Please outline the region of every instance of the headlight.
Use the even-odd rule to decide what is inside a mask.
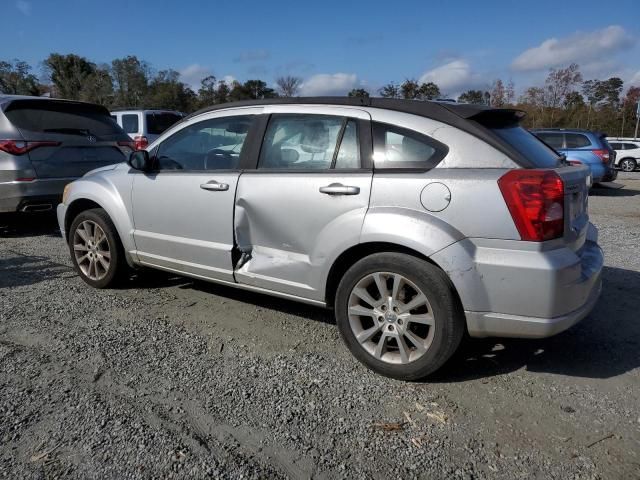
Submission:
[[[66,203],[66,200],[70,191],[71,183],[68,183],[64,188],[62,198],[62,203]]]

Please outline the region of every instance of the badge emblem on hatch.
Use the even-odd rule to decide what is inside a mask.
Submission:
[[[88,135],[87,138],[88,142],[94,144],[92,143],[96,143],[97,139],[94,135]]]

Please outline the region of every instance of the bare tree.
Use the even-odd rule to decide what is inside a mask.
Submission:
[[[498,107],[503,107],[507,102],[506,96],[507,97],[505,88],[503,83],[501,79],[496,79],[493,84],[490,96],[491,100],[491,106]]]
[[[299,90],[303,80],[299,77],[291,76],[280,76],[276,81],[278,92],[281,96],[286,97],[292,97],[296,96]]]

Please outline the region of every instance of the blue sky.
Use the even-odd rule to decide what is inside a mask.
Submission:
[[[620,0],[607,4],[594,0],[514,1],[370,1],[272,2],[183,1],[2,0],[4,42],[0,46],[0,59],[20,58],[39,70],[39,64],[50,52],[82,54],[98,64],[131,54],[149,62],[155,70],[170,68],[180,71],[185,82],[196,86],[204,75],[239,79],[260,78],[272,84],[278,75],[291,74],[304,78],[302,94],[341,94],[356,86],[375,91],[384,83],[412,78],[439,83],[444,94],[453,95],[469,88],[485,88],[496,78],[513,79],[518,90],[543,82],[549,68],[577,62],[586,78],[622,77],[627,85],[640,83],[640,0]]]

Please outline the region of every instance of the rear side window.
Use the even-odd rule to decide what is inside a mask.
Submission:
[[[360,163],[358,147],[357,126],[355,120],[335,116],[294,114],[296,115],[273,115],[269,123],[261,151],[258,169],[325,170],[335,168],[358,168]]]
[[[113,121],[107,110],[97,105],[49,100],[15,100],[5,110],[5,115],[18,129],[32,132],[77,135],[94,135],[99,138],[122,135],[123,131],[117,123]]]
[[[537,133],[540,139],[530,132],[519,126],[513,126],[511,127],[491,129],[495,134],[528,159],[538,168],[552,168],[557,166],[560,158],[554,150],[540,140],[541,139],[554,148],[562,148],[562,135],[553,134]],[[554,141],[557,147],[547,141],[547,139]]]
[[[136,114],[122,114],[122,127],[126,133],[139,133],[139,116]]]
[[[448,154],[448,147],[432,138],[414,131],[382,123],[373,122],[374,144],[374,163],[376,169],[418,169],[425,170],[433,168]]]
[[[555,133],[539,132],[534,134],[548,145],[554,149],[558,150],[564,148],[563,143],[563,133]]]
[[[173,113],[146,113],[147,133],[157,135],[161,134],[165,131],[170,127],[179,121],[183,118],[181,115]]]
[[[622,150],[623,148],[623,144],[619,143],[611,142],[609,142],[611,147],[615,150]],[[629,144],[624,144],[626,149],[626,145],[628,145]]]
[[[640,148],[640,146],[632,143],[624,143],[623,145],[626,150],[636,149]]]
[[[587,136],[585,135],[573,133],[565,133],[566,144],[567,148],[580,148],[592,145]]]

